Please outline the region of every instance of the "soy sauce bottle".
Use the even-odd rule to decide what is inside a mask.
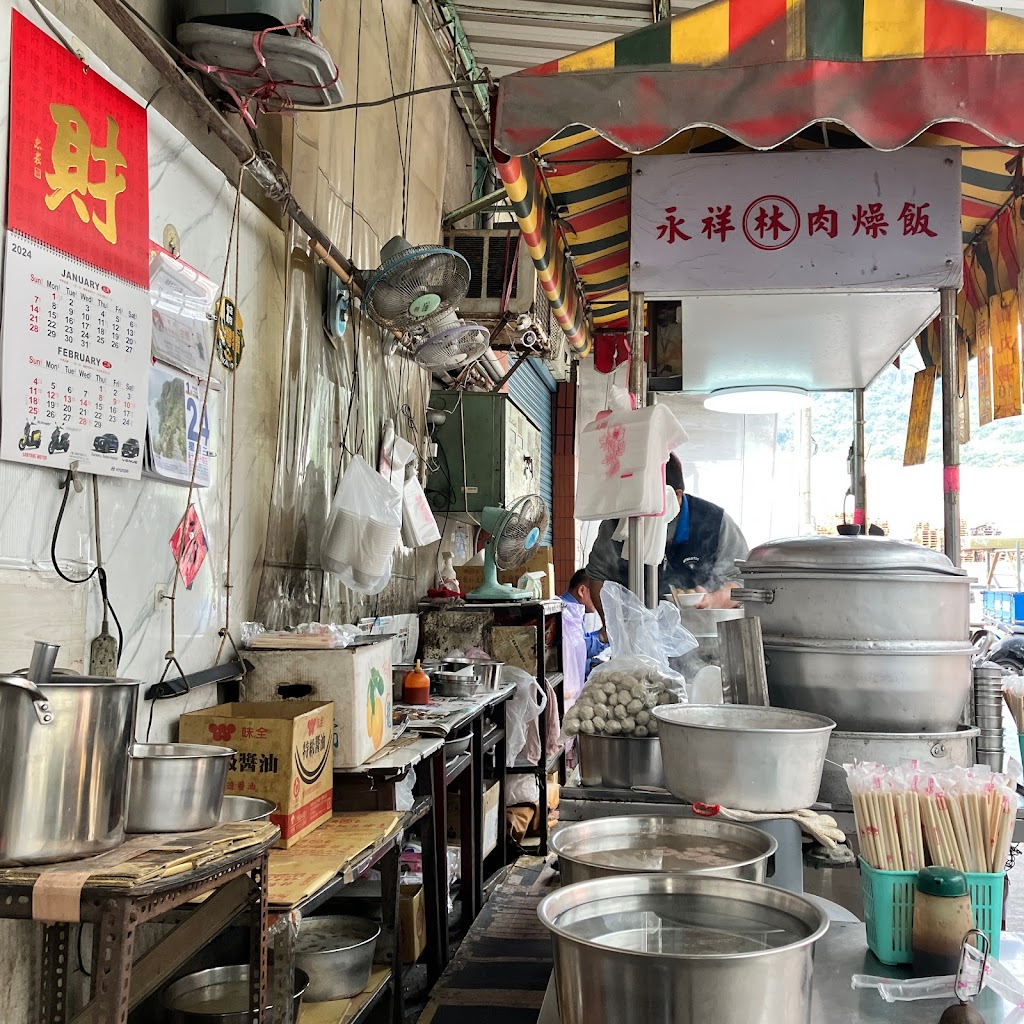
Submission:
[[[912,942],[913,965],[914,973],[920,977],[956,975],[958,969],[961,947],[964,937],[974,926],[971,902],[966,876],[961,872],[947,867],[927,867],[918,872],[915,885]]]

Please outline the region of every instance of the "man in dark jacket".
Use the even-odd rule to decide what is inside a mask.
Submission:
[[[701,591],[707,595],[697,607],[708,608],[738,607],[731,597],[731,590],[741,585],[741,577],[734,561],[744,559],[748,553],[747,544],[738,526],[722,508],[710,502],[685,493],[682,466],[673,454],[666,464],[666,484],[676,491],[680,507],[679,515],[668,527],[665,557],[659,569],[659,597],[671,597],[671,586],[686,591]],[[590,582],[589,594],[604,618],[599,594],[604,581],[612,581],[628,587],[628,563],[623,557],[623,542],[612,539],[618,525],[618,520],[604,520],[601,525],[585,571]]]

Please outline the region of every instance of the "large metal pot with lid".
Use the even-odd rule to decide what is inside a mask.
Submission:
[[[811,536],[769,542],[752,549],[747,559],[738,563],[745,585],[733,595],[745,605],[748,614],[760,616],[764,635],[810,639],[963,642],[969,635],[969,577],[943,554],[906,541],[870,536]]]
[[[54,673],[57,645],[37,644],[32,664],[25,674],[0,675],[0,865],[47,863],[93,856],[116,847],[124,841],[129,753],[133,737],[139,684],[135,681]]]

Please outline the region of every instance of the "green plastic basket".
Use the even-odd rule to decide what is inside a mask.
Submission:
[[[868,946],[879,961],[887,965],[910,964],[912,959],[913,908],[917,871],[887,871],[874,869],[860,858],[865,922]],[[966,877],[971,898],[975,926],[987,935],[991,944],[991,955],[999,957],[1005,873],[967,873]]]

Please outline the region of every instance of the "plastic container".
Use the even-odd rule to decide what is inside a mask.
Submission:
[[[861,858],[860,863],[866,933],[869,948],[879,961],[887,965],[911,964],[913,959],[912,938],[916,871],[895,872],[874,869]],[[974,925],[988,936],[991,944],[991,956],[999,955],[1005,873],[966,873],[966,879],[971,898]]]
[[[424,705],[429,703],[430,679],[428,675],[422,671],[419,660],[417,661],[414,670],[406,674],[403,681],[403,701],[408,704]]]
[[[915,883],[912,935],[913,967],[915,975],[923,977],[943,976],[957,973],[963,939],[973,928],[972,904],[965,873],[948,867],[928,867],[918,871]]]

